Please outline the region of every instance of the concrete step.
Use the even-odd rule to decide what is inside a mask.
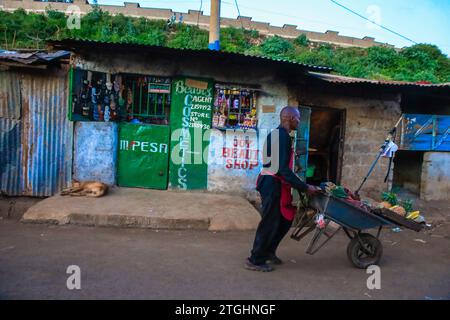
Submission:
[[[259,213],[247,200],[239,196],[216,194],[205,192],[182,192],[141,189],[135,188],[121,188],[115,187],[110,189],[107,195],[99,198],[76,197],[55,195],[40,202],[28,209],[21,222],[30,223],[73,224],[92,226],[127,227],[162,229],[190,229],[222,231],[233,230],[251,230],[255,229],[260,219]]]

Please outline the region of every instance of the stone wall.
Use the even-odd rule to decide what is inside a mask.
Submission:
[[[344,47],[364,47],[381,46],[394,47],[393,45],[377,42],[371,37],[357,38],[339,35],[338,32],[329,30],[324,33],[297,29],[297,26],[286,24],[281,27],[272,26],[268,23],[264,22],[252,21],[251,17],[240,16],[236,19],[228,18],[221,18],[221,27],[228,27],[245,28],[259,31],[263,35],[276,35],[287,38],[295,38],[302,34],[306,35],[308,39],[314,42],[320,42],[333,44]],[[185,24],[197,25],[201,28],[205,29],[209,29],[209,16],[204,15],[202,11],[190,10],[186,13],[175,12],[170,9],[162,9],[141,7],[139,3],[129,2],[124,2],[124,6],[106,5],[98,5],[102,10],[107,11],[114,15],[121,13],[127,16],[140,17],[145,17],[149,19],[160,19],[167,20],[175,13],[178,21],[181,13]],[[0,0],[0,9],[11,11],[22,8],[29,12],[44,12],[47,7],[60,11],[65,12],[69,6],[76,5],[79,9],[81,15],[88,13],[92,8],[90,4],[85,0],[73,0],[73,3],[44,2],[31,0]]]
[[[427,201],[432,200],[450,200],[450,152],[426,152],[424,155],[421,180],[421,193],[420,198]]]
[[[298,91],[298,101],[300,105],[345,109],[345,129],[341,184],[356,191],[377,155],[379,149],[389,131],[400,117],[400,95],[393,95],[354,96],[323,91],[305,90]],[[387,171],[388,159],[381,158],[360,193],[379,199],[380,192],[388,190],[390,185],[383,182]],[[390,180],[392,184],[392,171]]]

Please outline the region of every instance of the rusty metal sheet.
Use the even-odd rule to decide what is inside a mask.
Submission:
[[[21,121],[19,120],[4,118],[0,118],[0,193],[12,196],[20,195],[22,193],[23,185],[21,162],[22,151],[21,140]]]
[[[20,75],[15,72],[4,71],[0,71],[0,118],[16,119],[20,119],[21,111],[20,79]]]
[[[313,78],[322,80],[328,82],[340,84],[368,84],[380,86],[391,87],[429,88],[443,88],[447,89],[450,88],[450,83],[439,83],[435,84],[431,83],[417,82],[395,81],[391,80],[390,81],[384,80],[377,80],[361,78],[351,77],[332,74],[328,74],[317,72],[308,72],[308,75]]]
[[[22,139],[24,150],[22,165],[24,172],[24,187],[23,194],[33,196],[50,196],[67,186],[71,180],[73,129],[73,124],[67,118],[67,91],[68,81],[67,72],[56,75],[35,75],[28,74],[23,76],[22,89],[23,121],[24,125]]]
[[[257,56],[245,53],[240,53],[220,51],[215,51],[207,49],[172,48],[161,46],[149,45],[130,43],[118,43],[96,40],[91,40],[70,38],[59,40],[49,40],[47,43],[56,49],[69,50],[75,53],[86,50],[93,52],[98,52],[107,51],[118,52],[122,51],[131,52],[152,53],[157,54],[175,59],[181,56],[202,58],[208,61],[216,60],[231,61],[237,63],[246,64],[255,63],[267,65],[276,65],[282,67],[289,67],[297,70],[301,72],[308,70],[313,71],[330,72],[333,68],[322,66],[311,65],[280,58],[276,58]]]
[[[62,50],[55,52],[49,52],[42,51],[28,52],[6,51],[0,51],[0,61],[12,61],[21,63],[26,65],[33,64],[46,64],[49,62],[70,56],[70,52]]]

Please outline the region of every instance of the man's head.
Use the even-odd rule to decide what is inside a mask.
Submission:
[[[300,120],[300,113],[298,109],[299,108],[287,106],[282,109],[280,113],[280,123],[283,128],[290,130],[296,130],[299,124]]]

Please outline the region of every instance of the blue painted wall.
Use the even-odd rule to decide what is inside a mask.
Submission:
[[[99,181],[113,186],[116,182],[116,168],[118,140],[118,124],[110,122],[76,122],[75,131],[74,154],[74,162],[73,166],[74,174],[73,178],[77,180],[84,181],[92,180]]]

